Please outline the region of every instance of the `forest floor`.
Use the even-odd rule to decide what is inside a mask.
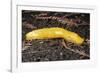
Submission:
[[[63,12],[54,12],[38,11],[33,11],[23,10],[22,13],[22,62],[38,62],[43,61],[41,62],[46,61],[54,61],[71,60],[83,60],[90,59],[90,40],[89,42],[90,38],[90,15],[87,13],[79,13]],[[83,38],[85,38],[85,40],[83,44],[81,45],[77,45],[71,42],[67,42],[63,39],[61,38],[51,39],[47,39],[39,40],[41,39],[33,40],[30,42],[26,41],[25,38],[26,33],[30,32],[30,31],[42,28],[48,28],[50,27],[58,27],[63,28],[76,33],[82,37]]]

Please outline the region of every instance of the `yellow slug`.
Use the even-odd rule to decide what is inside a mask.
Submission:
[[[66,40],[67,41],[80,45],[84,42],[84,39],[82,38],[77,34],[73,32],[66,30],[62,28],[57,27],[54,27],[50,28],[46,28],[34,30],[26,34],[26,40],[40,39],[45,39],[58,38],[62,38]]]

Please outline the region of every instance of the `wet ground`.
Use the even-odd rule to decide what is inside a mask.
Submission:
[[[90,59],[90,40],[89,42],[90,38],[90,14],[86,13],[73,13],[67,12],[69,13],[65,12],[54,12],[32,11],[23,10],[22,13],[22,62],[32,62],[49,61],[56,61],[67,60],[65,61],[70,60],[83,60]],[[81,45],[77,45],[71,42],[67,42],[63,39],[59,38],[53,39],[44,39],[42,40],[38,39],[39,40],[26,41],[25,38],[26,33],[31,32],[29,31],[35,30],[41,28],[45,28],[48,27],[59,27],[72,31],[76,33],[82,37],[86,39],[85,40],[83,44]]]

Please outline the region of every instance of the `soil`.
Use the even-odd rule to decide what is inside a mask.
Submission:
[[[90,40],[89,42],[90,38],[90,14],[88,13],[79,13],[63,12],[55,12],[41,11],[37,11],[23,10],[22,13],[22,62],[34,62],[53,61],[74,60],[85,60],[90,59]],[[67,42],[63,39],[59,38],[53,39],[44,39],[42,40],[38,39],[39,40],[26,41],[25,38],[26,33],[30,32],[30,31],[42,28],[46,28],[47,27],[60,27],[76,33],[82,37],[83,38],[85,38],[85,40],[83,44],[81,45],[77,45],[71,42]]]

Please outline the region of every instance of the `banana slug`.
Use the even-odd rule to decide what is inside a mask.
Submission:
[[[26,40],[40,39],[47,39],[58,38],[62,38],[66,40],[67,41],[80,45],[84,42],[84,39],[77,34],[68,30],[66,30],[62,28],[57,27],[53,27],[51,28],[46,28],[34,30],[26,34]]]

